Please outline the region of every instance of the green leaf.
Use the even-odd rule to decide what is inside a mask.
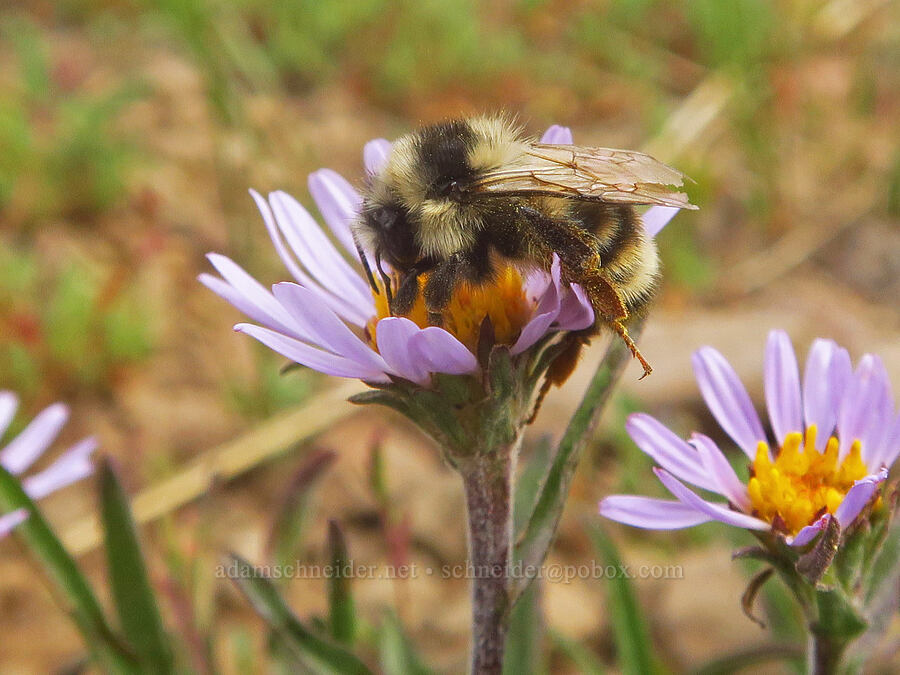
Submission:
[[[408,416],[409,410],[409,405],[399,396],[393,393],[382,390],[371,390],[358,393],[349,397],[348,401],[357,405],[361,405],[380,404],[394,409],[400,413]]]
[[[541,565],[554,538],[581,452],[589,439],[610,396],[614,387],[631,355],[629,350],[620,340],[616,340],[609,347],[569,424],[560,442],[546,479],[528,523],[516,547],[516,559],[536,567]],[[638,323],[631,327],[632,338],[637,338],[643,325]],[[525,580],[516,592],[522,592],[530,581]]]
[[[540,607],[540,584],[531,584],[518,600],[511,613],[505,648],[503,671],[504,675],[540,675],[546,671],[543,658],[542,641],[543,628]]]
[[[128,499],[109,460],[103,459],[100,468],[101,516],[105,534],[105,545],[111,591],[124,635],[141,663],[142,669],[155,673],[174,673],[173,657],[145,565]]]
[[[15,530],[39,563],[41,570],[51,582],[79,629],[90,651],[106,671],[113,673],[134,673],[137,669],[137,664],[125,650],[111,629],[101,608],[90,586],[74,560],[64,548],[43,517],[32,500],[27,496],[18,480],[0,465],[0,511],[4,512],[25,509],[30,517]]]
[[[309,513],[308,504],[311,490],[319,478],[331,465],[338,456],[331,450],[318,450],[306,457],[301,467],[294,475],[272,526],[267,547],[268,557],[277,565],[286,566],[293,561],[305,531]]]
[[[550,631],[550,637],[555,648],[561,652],[576,665],[577,671],[583,675],[604,675],[606,671],[605,667],[598,657],[585,646],[567,637],[556,631]]]
[[[538,440],[531,457],[528,461],[516,484],[515,501],[515,532],[520,532],[527,523],[529,517],[533,511],[550,463],[551,441],[549,436],[545,435]]]
[[[287,606],[270,580],[261,575],[245,560],[235,554],[231,554],[232,567],[236,573],[232,579],[268,626],[294,655],[298,662],[317,673],[339,675],[358,675],[371,674],[370,670],[352,653],[317,636],[307,629],[296,617]]]
[[[692,675],[730,675],[738,672],[742,672],[752,667],[757,667],[772,662],[789,661],[802,668],[806,649],[803,645],[781,644],[766,644],[745,649],[720,657],[708,662],[694,671]]]
[[[869,625],[859,614],[855,609],[850,599],[838,588],[816,590],[816,598],[818,609],[818,621],[811,628],[816,634],[838,642],[848,642],[862,634]]]
[[[423,664],[419,656],[412,647],[398,618],[391,612],[387,612],[378,632],[378,641],[380,657],[380,664],[382,671],[385,675],[428,675],[432,672]]]
[[[866,590],[865,601],[867,605],[872,603],[880,594],[891,593],[900,575],[900,517],[894,521],[882,524],[885,532],[878,537],[882,540],[876,543],[877,550],[873,551],[871,555],[873,559],[863,576]]]
[[[328,539],[332,572],[328,580],[329,606],[329,622],[331,635],[339,642],[352,645],[356,634],[356,613],[354,600],[350,588],[350,581],[352,574],[348,569],[352,565],[344,536],[335,520],[329,520],[328,527]]]
[[[657,672],[653,649],[646,623],[639,607],[631,582],[625,574],[616,574],[607,580],[607,610],[610,620],[618,656],[618,663],[624,674],[646,675]],[[622,562],[615,545],[599,527],[588,528],[591,540],[604,565],[621,569]]]

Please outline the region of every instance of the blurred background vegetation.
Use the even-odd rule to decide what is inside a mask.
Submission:
[[[701,405],[689,371],[690,350],[711,342],[733,360],[759,402],[763,337],[772,326],[788,328],[801,352],[815,335],[835,337],[853,352],[879,351],[900,383],[900,144],[900,10],[896,2],[873,0],[495,0],[291,0],[7,0],[0,9],[0,387],[18,390],[28,413],[61,398],[76,408],[70,437],[96,432],[106,453],[118,456],[135,491],[179,475],[181,467],[214,455],[219,443],[265,430],[274,413],[300,415],[333,382],[303,371],[280,375],[281,359],[229,330],[239,315],[196,283],[207,250],[227,253],[266,283],[286,278],[246,190],[286,189],[310,207],[305,175],[325,165],[358,182],[363,142],[446,117],[502,109],[514,112],[534,134],[555,123],[571,126],[578,143],[644,149],[684,170],[697,182],[688,188],[701,211],[679,215],[660,237],[666,286],[644,341],[655,375],[639,385],[629,382],[582,465],[555,556],[574,563],[596,555],[584,530],[599,497],[613,491],[659,492],[645,459],[621,431],[628,410],[651,410],[680,431],[700,429],[721,438]],[[232,548],[254,561],[264,558],[270,529],[294,533],[276,546],[284,559],[323,556],[327,517],[342,521],[354,559],[452,561],[464,555],[456,479],[441,466],[433,448],[395,418],[346,408],[338,423],[302,431],[318,439],[227,484],[213,479],[199,494],[170,495],[173,506],[151,527],[156,577],[169,596],[168,610],[228,672],[245,672],[260,647],[260,632],[232,591],[209,577],[219,555]],[[638,583],[660,663],[677,672],[697,666],[725,649],[791,639],[798,628],[776,588],[765,600],[769,631],[761,631],[740,614],[739,597],[750,571],[728,561],[729,549],[749,542],[712,524],[673,536],[612,529],[627,559],[684,564],[687,580]],[[77,658],[80,643],[10,543],[0,543],[0,670],[44,673]],[[429,662],[443,672],[458,671],[465,658],[467,607],[465,583],[434,580],[360,583],[360,606],[374,620],[392,606]],[[544,587],[550,664],[556,673],[621,667],[604,606],[603,581]],[[591,356],[572,382],[550,399],[530,441],[555,432],[589,376]],[[50,513],[75,532],[94,507],[86,487],[50,500]],[[339,451],[312,498],[284,476],[308,476],[310,448]],[[297,581],[290,589],[300,614],[322,612],[325,588]],[[103,572],[88,540],[73,537],[90,565]],[[372,481],[372,466],[384,463],[389,481]]]

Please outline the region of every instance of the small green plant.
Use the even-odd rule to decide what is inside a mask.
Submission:
[[[125,192],[126,174],[134,155],[133,147],[114,129],[114,123],[127,105],[143,95],[143,87],[133,82],[98,93],[77,90],[66,83],[65,65],[52,63],[47,44],[35,25],[26,19],[15,16],[0,22],[0,35],[15,48],[17,75],[10,83],[0,81],[0,146],[3,150],[0,160],[0,217],[27,228],[44,219],[54,217],[86,220],[112,207]]]
[[[153,343],[150,321],[142,310],[136,290],[132,285],[105,276],[88,263],[73,261],[59,272],[41,270],[35,257],[11,248],[0,248],[0,327],[6,339],[0,343],[0,371],[10,373],[11,385],[27,394],[39,379],[32,376],[37,372],[52,373],[60,385],[102,390],[109,386],[114,373],[120,368],[140,361],[150,353]]]

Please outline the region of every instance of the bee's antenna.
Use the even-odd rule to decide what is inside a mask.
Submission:
[[[351,231],[352,237],[365,272],[367,279],[374,294],[379,295],[380,293],[368,262],[367,255],[360,244],[355,232]]]
[[[390,276],[383,270],[381,256],[381,249],[379,245],[375,252],[375,257],[377,270],[379,273],[384,284],[389,309],[392,313],[393,297]]]

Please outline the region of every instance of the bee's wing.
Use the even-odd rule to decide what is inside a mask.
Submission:
[[[689,202],[686,194],[674,190],[669,186],[682,186],[685,177],[682,173],[640,152],[603,148],[587,148],[571,145],[532,144],[528,146],[520,160],[488,172],[467,186],[468,191],[482,195],[541,194],[551,196],[567,196],[578,199],[631,204],[652,204],[692,209],[698,208]]]

